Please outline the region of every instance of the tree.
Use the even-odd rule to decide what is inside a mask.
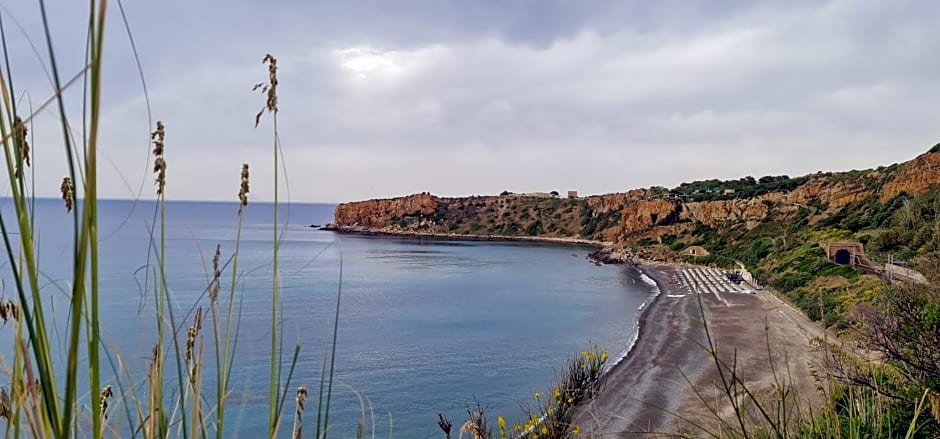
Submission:
[[[560,195],[558,191],[554,191],[554,190],[549,193],[554,197],[558,197]]]

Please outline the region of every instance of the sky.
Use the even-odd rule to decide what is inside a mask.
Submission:
[[[581,194],[603,194],[656,185],[670,187],[697,179],[811,173],[816,171],[862,169],[909,160],[939,142],[940,57],[936,56],[940,2],[928,1],[576,1],[551,0],[277,1],[124,1],[123,5],[143,71],[150,111],[117,1],[110,1],[105,32],[99,178],[102,198],[154,198],[149,134],[157,118],[166,124],[167,197],[173,200],[236,200],[241,163],[251,164],[251,200],[272,200],[274,175],[272,118],[266,114],[256,129],[253,120],[265,101],[251,86],[268,78],[261,58],[269,52],[279,60],[279,130],[283,162],[280,172],[282,200],[337,202],[429,192],[443,196],[578,189]],[[21,108],[35,107],[54,94],[44,66],[49,63],[36,2],[0,0],[14,87]],[[61,77],[70,78],[83,67],[87,1],[46,0]],[[35,193],[55,197],[66,170],[58,114],[53,105],[33,118]],[[68,119],[80,136],[82,83],[65,91]]]

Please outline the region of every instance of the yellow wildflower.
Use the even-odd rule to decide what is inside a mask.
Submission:
[[[580,428],[579,426],[575,426],[572,430],[572,434],[575,435],[579,435],[580,433]]]
[[[540,392],[535,392],[534,394],[534,398],[536,399],[540,399],[541,395]]]

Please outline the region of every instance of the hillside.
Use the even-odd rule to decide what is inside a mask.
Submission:
[[[834,355],[826,373],[840,384],[829,389],[829,407],[817,418],[803,419],[799,437],[815,437],[827,430],[865,431],[865,437],[940,437],[940,287],[936,280],[940,262],[940,143],[911,161],[873,169],[818,173],[795,178],[780,176],[690,182],[671,189],[658,187],[568,200],[544,195],[514,195],[441,198],[425,193],[406,197],[340,204],[335,211],[335,228],[339,231],[393,233],[585,239],[605,242],[617,253],[664,261],[684,261],[727,268],[746,266],[759,284],[768,285],[811,318],[841,335],[850,345],[862,348],[856,355]],[[929,283],[891,282],[884,272],[836,264],[827,257],[827,245],[842,241],[856,247],[863,244],[865,255],[857,260],[874,267],[922,270]],[[918,417],[928,399],[930,416]]]
[[[410,232],[578,237],[627,244],[648,239],[658,241],[669,235],[678,235],[701,226],[713,228],[738,227],[753,229],[770,220],[808,220],[812,225],[846,212],[892,204],[897,197],[922,195],[940,182],[940,153],[931,151],[909,162],[870,170],[835,173],[819,173],[797,178],[767,176],[756,180],[752,177],[724,182],[716,180],[683,184],[671,190],[663,188],[637,189],[628,192],[569,199],[546,196],[507,195],[441,198],[426,193],[397,198],[339,204],[335,214],[335,226],[352,226]]]
[[[822,172],[795,178],[784,176],[749,177],[728,181],[711,180],[686,183],[671,189],[659,187],[631,190],[627,192],[568,199],[544,195],[475,196],[459,198],[443,198],[424,193],[404,197],[339,204],[336,208],[334,226],[342,230],[365,230],[382,232],[479,236],[496,235],[587,239],[606,242],[649,258],[665,260],[692,259],[698,263],[734,267],[739,260],[753,272],[758,281],[776,286],[812,318],[846,328],[852,321],[852,307],[869,300],[883,285],[878,278],[828,261],[823,246],[833,240],[854,240],[864,243],[869,257],[882,262],[890,255],[896,259],[916,262],[917,256],[940,250],[940,229],[934,225],[933,199],[940,199],[935,190],[940,182],[940,143],[927,152],[906,163],[845,172]],[[688,246],[703,246],[711,255],[695,258],[681,254]]]

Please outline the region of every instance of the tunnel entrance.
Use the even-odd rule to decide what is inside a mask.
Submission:
[[[845,265],[849,265],[851,261],[851,254],[848,250],[844,249],[839,249],[834,256],[834,263]]]
[[[843,241],[830,242],[826,247],[826,254],[827,258],[836,263],[843,265],[849,265],[854,267],[859,261],[865,260],[865,254],[863,244],[859,242]]]

